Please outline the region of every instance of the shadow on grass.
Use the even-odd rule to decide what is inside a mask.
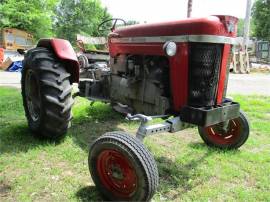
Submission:
[[[49,145],[57,145],[64,141],[64,139],[56,141],[39,138],[35,137],[31,132],[28,127],[25,121],[17,121],[17,122],[13,124],[9,124],[1,127],[0,132],[0,154],[7,153],[14,153],[27,152],[31,149],[37,147]]]
[[[207,159],[213,155],[224,153],[228,153],[232,155],[239,153],[239,150],[223,150],[215,148],[209,148],[206,144],[197,142],[195,143],[189,143],[187,146],[195,150],[190,152],[186,154],[180,155],[181,158],[186,159],[184,163],[180,163],[170,159],[165,156],[155,158],[158,167],[160,179],[159,192],[163,195],[168,195],[168,200],[174,200],[178,199],[185,193],[190,191],[200,185],[204,183],[212,177],[201,173],[201,165],[207,164]],[[172,190],[178,190],[172,194],[168,192]]]
[[[204,143],[191,143],[188,147],[202,151],[201,155],[194,156],[191,152],[182,157],[189,159],[185,164],[180,164],[177,162],[173,161],[165,156],[155,158],[159,170],[160,178],[159,192],[166,195],[172,189],[180,190],[177,194],[169,196],[169,200],[173,200],[179,198],[180,195],[191,190],[205,181],[204,177],[197,179],[197,175],[200,165],[202,165],[208,157],[221,151],[217,149],[209,149]],[[87,116],[75,117],[71,130],[72,137],[75,143],[79,145],[82,148],[88,151],[89,145],[97,138],[107,132],[114,131],[119,131],[118,125],[124,121],[124,116],[112,110],[110,106],[106,105],[94,107],[96,106],[87,108]],[[78,190],[76,196],[82,201],[100,201],[102,198],[95,186],[87,186]]]
[[[89,147],[93,141],[99,137],[107,132],[118,131],[122,130],[116,127],[125,120],[124,116],[116,112],[108,105],[103,104],[99,104],[96,106],[90,106],[90,103],[89,106],[86,110],[87,110],[87,115],[79,116],[74,117],[73,121],[72,126],[69,131],[73,141],[83,149],[88,151]]]
[[[218,150],[212,149],[205,151],[205,145],[200,143],[196,144],[191,144],[191,147],[195,146],[196,148],[200,147],[204,149],[201,155],[195,155],[197,156],[192,155],[192,152],[185,154],[182,158],[191,158],[186,163],[182,164],[179,163],[170,159],[165,156],[155,158],[158,167],[159,173],[159,186],[157,191],[163,195],[165,195],[168,200],[174,200],[178,199],[183,194],[190,191],[199,185],[204,183],[206,179],[203,177],[198,176],[199,167],[206,162],[206,159],[212,155],[218,152]],[[90,201],[101,201],[102,197],[99,193],[95,186],[87,186],[78,190],[76,195],[80,200],[85,202]],[[168,192],[172,190],[178,190],[172,194]]]
[[[107,132],[121,130],[116,126],[126,120],[123,116],[113,111],[110,106],[104,105],[90,106],[90,102],[88,107],[86,109],[87,116],[76,116],[73,121],[68,136],[72,138],[75,143],[88,152],[89,145],[97,138],[103,134]],[[62,143],[66,139],[64,138],[58,141],[52,141],[44,139],[40,139],[34,136],[31,132],[28,127],[25,119],[23,115],[19,117],[14,117],[18,119],[13,121],[10,120],[4,121],[0,123],[0,155],[6,153],[10,154],[21,153],[25,153],[32,149],[49,145],[57,145]],[[76,196],[82,201],[101,201],[102,198],[97,190],[94,186],[89,186],[81,188],[77,191]]]
[[[196,180],[196,183],[189,183],[191,182],[197,178],[197,172],[198,166],[202,164],[205,160],[205,159],[211,155],[212,154],[207,152],[203,154],[196,157],[191,157],[189,161],[185,164],[181,164],[171,160],[164,156],[156,158],[155,160],[156,160],[159,172],[160,178],[159,192],[163,195],[167,195],[172,189],[177,189],[177,193],[176,193],[172,195],[168,196],[170,200],[174,200],[178,198],[184,193],[190,191],[197,186],[202,183],[203,183],[203,179],[201,180]],[[185,155],[188,156],[193,156],[191,155],[193,154],[189,153]]]
[[[88,151],[91,144],[95,140],[106,132],[118,131],[122,130],[117,126],[121,123],[125,121],[125,117],[122,115],[116,112],[108,105],[100,104],[92,106],[88,105],[90,106],[86,109],[86,115],[80,116],[75,116],[72,126],[69,131],[70,136],[72,137],[74,142],[84,150]],[[80,188],[77,192],[76,196],[79,200],[84,202],[93,201],[102,201],[103,199],[98,191],[95,186],[88,186]]]
[[[83,202],[96,201],[103,201],[103,198],[102,197],[97,190],[95,186],[86,186],[88,187],[84,187],[77,191],[76,196],[79,200]]]
[[[103,134],[107,132],[121,130],[116,126],[121,122],[125,121],[124,117],[111,109],[109,105],[100,104],[96,107],[94,106],[90,106],[90,102],[87,110],[87,116],[78,116],[74,118],[72,122],[72,126],[69,130],[69,135],[74,141],[77,144],[83,149],[88,150],[89,145],[97,138]],[[49,145],[57,145],[62,143],[66,139],[64,138],[57,140],[51,140],[40,138],[32,134],[27,125],[26,121],[23,117],[19,119],[12,121],[7,121],[0,124],[0,153],[11,153],[26,152],[32,148]]]

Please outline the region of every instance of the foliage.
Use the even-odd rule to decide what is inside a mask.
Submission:
[[[94,36],[106,35],[106,32],[98,33],[98,25],[104,20],[111,18],[111,17],[106,8],[102,8],[100,0],[61,0],[56,10],[56,14],[54,28],[56,31],[57,38],[58,37],[64,38],[74,43],[76,39],[76,34],[87,33],[87,35]]]
[[[243,36],[244,30],[244,20],[243,19],[239,19],[238,24],[237,36]]]
[[[55,36],[69,40],[73,42],[76,40],[76,34],[82,33],[93,36],[106,35],[106,32],[99,33],[97,30],[98,26],[102,21],[111,17],[106,8],[102,8],[100,0],[0,0],[0,29],[6,27],[16,28],[28,31],[34,35],[36,39]]]
[[[254,20],[255,30],[255,35],[257,38],[270,41],[270,0],[258,0],[253,4],[252,15]]]
[[[16,28],[28,31],[34,34],[35,38],[48,37],[53,35],[52,25],[52,21],[51,17],[53,16],[52,8],[53,9],[57,1],[58,0],[2,0],[0,6],[0,29],[6,27]]]
[[[244,36],[244,19],[242,19],[240,18],[238,22],[238,25],[237,36]],[[251,18],[250,23],[250,36],[254,36],[255,29],[254,24],[254,20],[255,19]]]

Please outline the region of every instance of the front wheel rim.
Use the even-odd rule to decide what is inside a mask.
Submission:
[[[40,115],[40,90],[38,80],[36,76],[32,70],[28,70],[26,73],[25,82],[25,90],[26,102],[28,110],[30,116],[33,121],[37,121],[39,119]]]
[[[136,190],[138,185],[138,179],[134,168],[129,160],[120,152],[116,150],[103,150],[99,155],[97,159],[97,171],[100,178],[101,182],[109,192],[110,192],[114,195],[123,199],[127,199],[132,197]]]
[[[207,138],[212,142],[219,145],[231,145],[236,143],[240,137],[242,132],[240,119],[238,118],[237,118],[229,121],[227,131],[222,132],[219,127],[222,127],[218,124],[207,127],[204,129],[207,135]]]

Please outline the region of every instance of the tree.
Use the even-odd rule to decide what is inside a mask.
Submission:
[[[243,19],[239,19],[238,24],[237,36],[243,36],[244,32],[244,20]]]
[[[238,22],[238,25],[237,36],[239,36],[243,37],[244,35],[244,19],[242,19],[240,18]],[[254,20],[255,19],[251,18],[250,25],[250,36],[254,36],[255,33]]]
[[[58,37],[66,39],[70,41],[74,44],[76,38],[76,34],[81,34],[93,36],[100,36],[108,34],[102,31],[102,33],[98,32],[98,25],[103,21],[111,18],[110,14],[107,11],[107,9],[102,7],[100,0],[61,0],[56,10],[55,22],[54,27],[56,31],[56,34]]]
[[[257,38],[261,39],[268,40],[270,41],[270,0],[258,0],[254,3],[252,11],[252,15],[254,22],[255,31],[254,34]]]
[[[51,18],[53,15],[53,9],[57,1],[58,0],[1,0],[0,9],[0,29],[5,27],[16,28],[31,32],[37,40],[38,39],[44,37],[49,37],[53,35],[52,26],[52,22]]]

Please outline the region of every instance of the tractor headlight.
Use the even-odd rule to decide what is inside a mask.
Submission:
[[[177,46],[175,42],[171,41],[169,41],[165,43],[163,47],[164,51],[165,51],[166,55],[171,57],[176,55],[177,50]]]

